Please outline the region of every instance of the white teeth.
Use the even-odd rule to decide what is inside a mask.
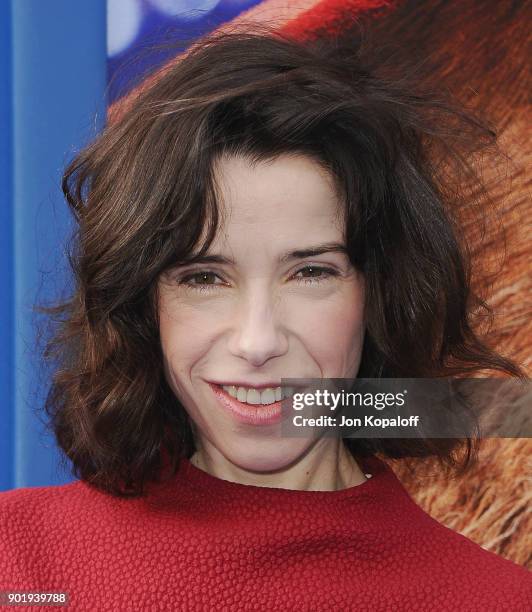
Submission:
[[[275,402],[276,401],[275,394],[275,390],[271,388],[267,389],[266,389],[260,393],[260,403],[263,404],[270,404]]]
[[[238,401],[244,401],[251,404],[261,404],[261,392],[258,392],[260,391],[253,389],[251,389],[247,391],[247,398],[243,398]],[[239,390],[239,396],[240,394],[240,388]],[[246,393],[245,391],[244,389],[244,393]]]
[[[291,388],[287,387],[283,389],[281,387],[271,388],[267,388],[260,391],[257,389],[224,385],[222,387],[228,394],[244,403],[265,405],[273,403],[291,395],[295,391]]]

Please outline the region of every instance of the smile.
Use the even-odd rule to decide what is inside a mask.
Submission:
[[[221,386],[213,383],[208,383],[219,406],[234,419],[238,422],[256,426],[276,424],[282,422],[282,392],[280,387],[263,389],[260,393],[257,389],[252,389],[241,387],[229,387],[229,391],[225,386]],[[280,399],[276,399],[279,395],[279,391],[281,391],[281,395]]]
[[[270,387],[263,389],[256,389],[251,387],[247,387],[231,385],[223,385],[221,388],[234,398],[239,400],[240,402],[255,405],[268,405],[281,400],[291,395],[292,391],[290,388]]]

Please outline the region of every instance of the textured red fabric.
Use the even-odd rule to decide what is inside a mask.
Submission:
[[[388,465],[373,457],[362,464],[363,470],[374,475],[363,484],[338,491],[302,491],[244,485],[219,479],[183,460],[176,476],[166,483],[151,484],[144,499],[117,499],[78,481],[66,485],[18,489],[0,494],[0,590],[68,591],[71,610],[225,610],[392,611],[532,611],[532,572],[485,550],[463,536],[443,526],[415,504]]]

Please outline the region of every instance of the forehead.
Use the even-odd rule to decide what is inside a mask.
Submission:
[[[284,154],[272,159],[254,163],[242,156],[224,156],[218,159],[214,166],[214,173],[219,205],[222,210],[225,230],[238,227],[267,226],[287,229],[300,227],[302,231],[309,230],[314,226],[333,224],[339,227],[342,208],[336,191],[333,177],[319,164],[308,156],[293,154]]]

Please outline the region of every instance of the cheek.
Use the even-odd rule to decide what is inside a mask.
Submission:
[[[203,355],[208,345],[208,330],[207,326],[200,324],[200,320],[185,308],[174,308],[172,310],[161,308],[159,315],[160,338],[166,378],[174,391],[184,392],[184,385],[189,378],[190,369]]]
[[[307,349],[312,355],[320,367],[323,377],[351,377],[355,376],[359,366],[365,330],[364,317],[364,303],[365,297],[364,286],[361,281],[345,287],[342,291],[332,295],[330,299],[322,302],[318,308],[309,309],[300,321],[301,328]]]

